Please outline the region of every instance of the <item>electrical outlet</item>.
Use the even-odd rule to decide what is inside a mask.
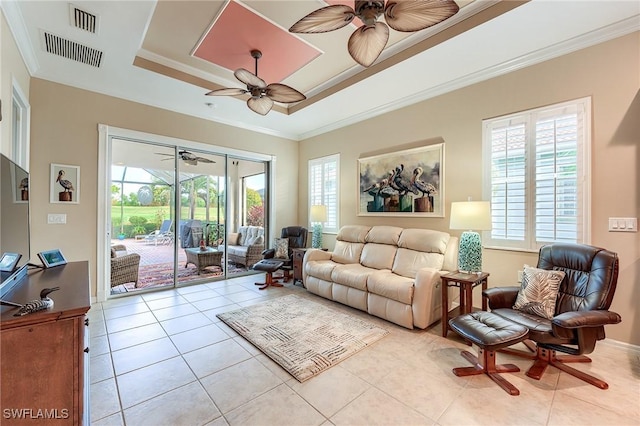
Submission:
[[[523,275],[523,271],[522,270],[518,270],[520,271],[517,271],[517,282],[520,283],[522,282]]]

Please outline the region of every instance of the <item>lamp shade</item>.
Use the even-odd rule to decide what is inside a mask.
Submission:
[[[327,221],[327,210],[326,206],[322,205],[313,205],[315,206],[311,206],[310,213],[310,221],[313,222],[322,223]]]
[[[464,202],[452,202],[451,206],[450,223],[450,229],[476,230],[480,231],[487,230],[491,230],[492,224],[491,220],[490,203],[489,201],[466,201]]]

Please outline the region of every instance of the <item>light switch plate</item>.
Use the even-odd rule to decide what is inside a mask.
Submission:
[[[609,219],[609,225],[608,230],[611,232],[637,232],[637,218],[611,217]]]
[[[66,224],[66,214],[48,214],[47,221],[48,224]]]

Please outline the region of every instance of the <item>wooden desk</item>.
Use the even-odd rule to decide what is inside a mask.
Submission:
[[[442,336],[447,337],[449,327],[448,320],[459,315],[469,313],[473,310],[472,296],[474,287],[482,284],[482,291],[487,289],[489,273],[484,272],[474,273],[452,272],[441,277],[442,283]],[[459,306],[449,311],[448,308],[448,287],[458,287],[460,290],[460,301]],[[482,299],[482,310],[487,311],[487,303],[485,298]]]
[[[2,299],[22,304],[39,298],[42,288],[60,286],[59,290],[48,295],[54,302],[53,308],[19,317],[13,316],[19,309],[9,306],[0,307],[0,404],[4,416],[6,410],[15,410],[13,417],[1,419],[8,424],[88,424],[89,413],[88,392],[88,321],[85,316],[90,307],[90,295],[88,262],[74,262],[63,266],[33,271],[9,293]],[[48,418],[38,417],[39,411]],[[18,410],[23,418],[18,420]]]

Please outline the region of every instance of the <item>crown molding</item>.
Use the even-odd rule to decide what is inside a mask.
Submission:
[[[433,98],[440,95],[525,68],[555,58],[617,38],[627,35],[640,30],[640,14],[602,28],[538,50],[487,68],[469,74],[396,101],[368,110],[347,118],[298,135],[298,140],[303,140],[335,130],[372,118]]]
[[[5,15],[9,28],[16,42],[20,54],[25,64],[30,75],[33,76],[37,73],[40,68],[37,58],[26,29],[27,28],[22,14],[20,10],[18,1],[0,1],[0,7]]]

